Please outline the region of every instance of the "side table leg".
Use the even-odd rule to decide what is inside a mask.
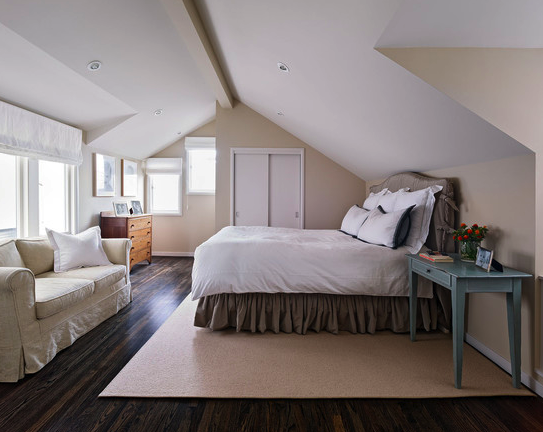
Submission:
[[[464,328],[464,316],[465,302],[466,282],[462,280],[454,280],[451,292],[452,296],[452,314],[453,346],[454,377],[455,381],[455,387],[459,389],[461,388],[463,362],[463,350]]]
[[[410,332],[410,338],[413,343],[416,339],[416,328],[417,306],[417,301],[418,279],[418,274],[411,271],[411,259],[409,265],[409,294]]]
[[[521,380],[521,352],[520,348],[521,342],[521,288],[521,280],[517,278],[513,280],[513,293],[507,293],[507,311],[508,321],[509,339],[512,377],[513,386],[516,388],[520,388]]]

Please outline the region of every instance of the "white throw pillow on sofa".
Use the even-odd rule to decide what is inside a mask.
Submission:
[[[102,246],[100,229],[97,225],[75,235],[53,231],[46,228],[46,232],[54,252],[54,272],[64,272],[74,268],[87,267],[111,264],[104,251]]]
[[[410,216],[411,220],[411,227],[405,243],[410,249],[411,253],[418,253],[425,242],[427,238],[435,201],[434,194],[442,190],[442,186],[435,185],[427,188],[411,192],[402,192],[398,194],[395,204],[395,210],[406,208],[415,204],[415,208],[411,212]]]
[[[352,236],[356,236],[359,230],[362,225],[366,220],[370,212],[367,210],[362,208],[357,205],[353,205],[348,211],[343,220],[340,231],[341,231]]]

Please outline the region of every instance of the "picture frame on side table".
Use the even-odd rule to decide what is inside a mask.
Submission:
[[[115,157],[101,154],[99,153],[93,153],[93,196],[102,197],[115,196],[115,170],[116,162]]]
[[[113,202],[113,206],[115,214],[116,217],[123,216],[130,216],[129,208],[127,202]]]
[[[121,181],[121,196],[136,196],[137,194],[138,173],[137,170],[138,169],[137,162],[125,159],[121,159],[121,170],[122,174]]]
[[[131,202],[132,212],[133,210],[133,215],[142,215],[143,213],[143,211],[141,203],[139,200],[132,200]]]
[[[477,250],[477,254],[475,262],[475,265],[483,269],[488,272],[490,272],[493,260],[493,254],[494,254],[493,250],[489,250],[478,246]]]

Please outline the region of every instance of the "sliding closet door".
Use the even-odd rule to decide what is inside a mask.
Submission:
[[[234,154],[234,217],[233,224],[237,226],[268,226],[268,154]]]
[[[301,156],[298,154],[270,154],[269,159],[269,226],[276,227],[301,228],[301,212],[300,205],[301,183]]]
[[[231,148],[231,224],[238,226],[262,226],[296,228],[303,228],[303,149],[285,149]]]

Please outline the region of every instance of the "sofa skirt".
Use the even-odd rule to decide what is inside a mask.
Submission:
[[[204,297],[199,300],[194,321],[195,326],[219,330],[234,328],[238,331],[264,332],[266,331],[305,334],[309,331],[326,331],[336,334],[340,331],[347,331],[353,333],[373,333],[378,330],[391,330],[398,333],[409,331],[409,297],[390,297],[320,294],[287,294],[249,293],[247,294],[221,294]],[[428,331],[437,329],[438,325],[448,328],[450,302],[445,293],[441,292],[431,298],[418,298],[417,327]]]

